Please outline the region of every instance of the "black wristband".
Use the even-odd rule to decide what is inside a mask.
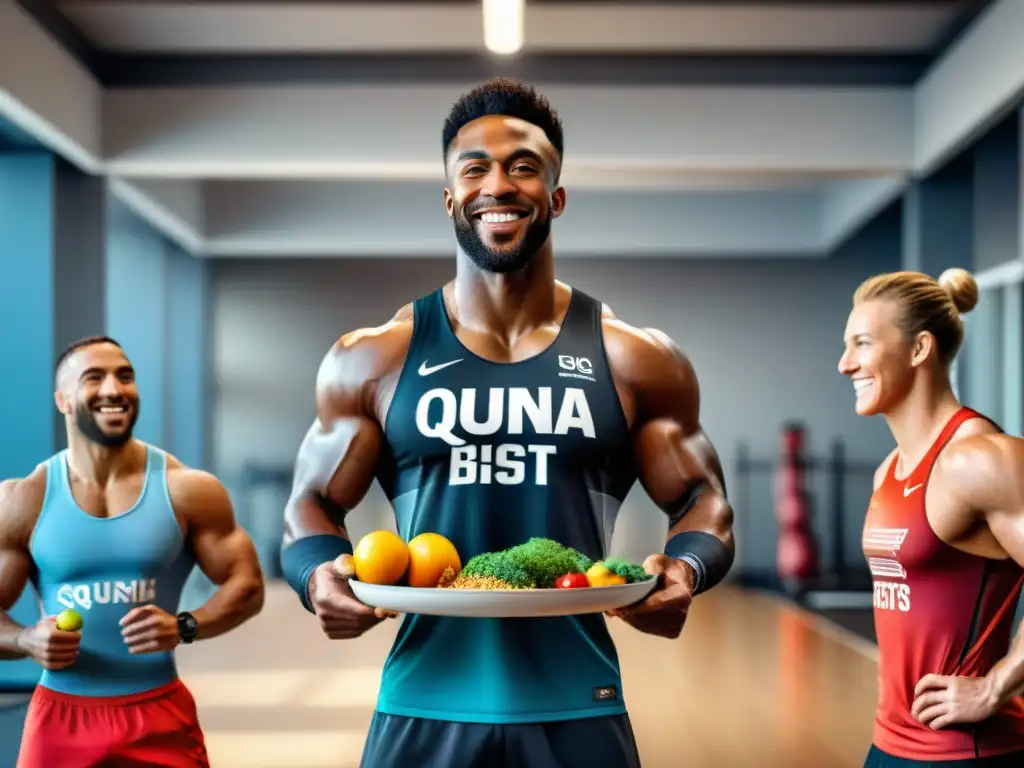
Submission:
[[[323,563],[332,561],[342,554],[352,554],[353,550],[351,542],[339,536],[321,534],[299,539],[282,549],[281,554],[282,571],[286,580],[299,597],[307,611],[314,612],[309,602],[308,591],[310,579],[314,570]]]
[[[715,586],[722,580],[731,568],[735,553],[725,546],[716,536],[700,531],[685,531],[674,536],[666,543],[665,554],[688,563],[694,569],[696,576],[693,594],[698,594]]]

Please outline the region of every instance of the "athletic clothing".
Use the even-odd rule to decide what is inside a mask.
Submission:
[[[604,352],[600,303],[575,288],[558,337],[543,353],[517,363],[494,363],[477,356],[456,339],[439,290],[414,302],[414,333],[385,422],[386,446],[377,476],[394,509],[399,532],[406,541],[423,532],[436,532],[452,540],[464,562],[478,553],[503,549],[545,536],[597,559],[606,556],[619,506],[636,479],[627,424]],[[625,714],[617,654],[602,614],[534,619],[480,619],[406,615],[383,670],[377,711],[389,715],[492,724],[533,723]]]
[[[206,766],[206,755],[193,697],[178,677],[173,651],[131,655],[121,635],[120,620],[135,607],[152,603],[171,615],[177,614],[182,589],[195,563],[168,495],[166,454],[147,445],[145,473],[139,498],[131,509],[113,518],[99,518],[88,514],[73,500],[65,450],[46,461],[47,484],[44,502],[29,546],[34,564],[33,581],[41,597],[44,614],[52,616],[70,608],[83,616],[79,656],[70,667],[56,671],[44,670],[31,702],[24,730],[18,768],[78,768],[116,764],[164,766],[168,768]]]
[[[178,680],[148,692],[112,697],[87,697],[60,693],[41,686],[36,689],[29,706],[17,768],[99,768],[103,766],[160,766],[164,768],[207,768],[209,763],[203,735],[199,727],[195,701],[183,683]]]
[[[145,477],[138,501],[129,511],[112,518],[97,518],[81,509],[72,496],[65,450],[46,462],[47,486],[44,502],[29,546],[35,567],[33,578],[47,616],[72,608],[84,617],[79,657],[71,667],[56,671],[44,670],[39,684],[52,690],[76,695],[109,697],[137,693],[165,685],[178,678],[173,652],[130,654],[121,634],[120,619],[133,608],[153,603],[172,615],[177,613],[182,589],[195,564],[170,500],[166,477],[165,453],[147,446]]]
[[[863,531],[863,547],[874,581],[874,618],[879,647],[879,698],[873,740],[874,745],[889,755],[913,760],[940,761],[999,755],[1024,749],[1024,699],[1013,698],[1000,712],[976,727],[950,727],[935,731],[915,720],[911,713],[916,684],[928,673],[982,677],[1007,653],[1014,628],[1013,620],[1024,577],[1024,570],[1011,559],[999,561],[967,554],[939,540],[926,518],[925,501],[930,473],[940,453],[963,422],[984,416],[964,407],[950,419],[926,455],[903,481],[895,478],[896,458],[891,461],[882,483],[872,496]]]
[[[450,723],[376,713],[371,723],[360,768],[525,768],[640,768],[640,761],[628,715],[619,715],[533,724],[512,724]]]
[[[871,746],[864,764],[864,768],[1020,768],[1024,763],[1024,751],[1018,751],[1011,753],[989,757],[969,758],[958,760],[913,760],[892,756],[882,751],[876,746]]]

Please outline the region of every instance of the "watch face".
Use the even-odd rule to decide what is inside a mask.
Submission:
[[[179,630],[181,635],[187,639],[191,639],[196,633],[198,628],[196,619],[191,614],[185,613],[179,616]]]

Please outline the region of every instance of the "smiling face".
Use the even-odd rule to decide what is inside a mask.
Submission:
[[[77,350],[64,361],[58,376],[59,389],[55,395],[58,409],[70,418],[69,423],[90,441],[108,447],[117,447],[130,441],[139,412],[139,396],[136,386],[134,370],[120,347],[109,343],[97,343]]]
[[[562,214],[565,201],[564,190],[555,186],[559,165],[557,153],[541,129],[523,120],[498,115],[480,118],[467,124],[458,132],[449,149],[447,164],[449,187],[445,191],[446,210],[453,220],[458,245],[477,266],[488,272],[503,273],[523,269],[549,240],[552,219]]]
[[[882,300],[870,300],[856,303],[849,316],[845,333],[845,349],[838,365],[839,372],[851,379],[854,387],[856,412],[863,416],[887,413],[904,400],[912,388],[919,368],[927,359],[932,346],[931,335],[922,333],[915,338],[908,338],[900,326],[899,306],[893,302]]]

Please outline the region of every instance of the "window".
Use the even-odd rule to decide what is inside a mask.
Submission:
[[[980,289],[978,306],[965,319],[965,344],[957,363],[953,378],[963,403],[993,418],[1010,434],[1021,435],[1024,430],[1024,403],[1022,365],[1024,361],[1024,261],[1019,260],[976,274]]]

